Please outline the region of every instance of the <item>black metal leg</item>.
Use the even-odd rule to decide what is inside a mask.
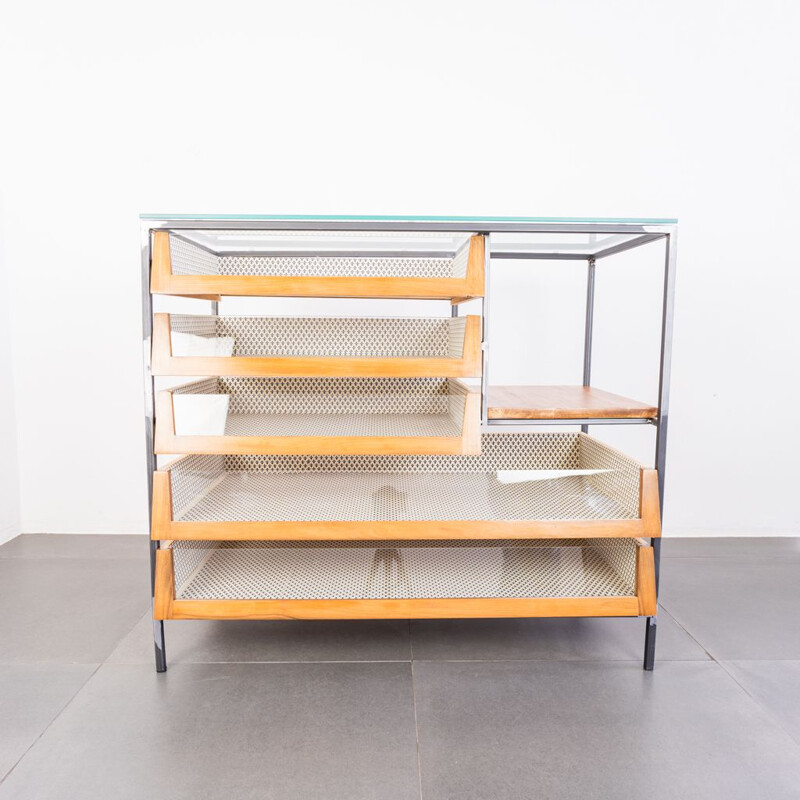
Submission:
[[[156,672],[162,673],[167,671],[167,666],[164,636],[164,628],[163,621],[158,620],[154,620],[154,636],[155,656]]]
[[[657,617],[648,617],[646,621],[646,629],[643,664],[643,670],[650,671],[654,670],[657,626]],[[658,597],[660,577],[661,538],[655,538],[651,540],[654,551],[654,558],[656,593]]]
[[[655,660],[655,651],[657,627],[657,621],[655,617],[648,617],[646,621],[646,630],[643,665],[643,669],[647,671],[653,671]]]
[[[161,673],[166,672],[167,668],[163,620],[153,620],[155,658],[156,672]],[[150,543],[151,589],[151,596],[154,597],[155,587],[155,572],[156,554],[158,547],[158,542],[151,540]]]

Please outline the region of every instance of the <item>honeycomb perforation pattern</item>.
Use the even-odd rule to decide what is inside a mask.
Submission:
[[[225,474],[225,464],[223,456],[190,455],[180,458],[170,469],[170,478],[174,519],[178,518],[182,510],[201,496],[213,481]]]
[[[187,582],[192,574],[203,562],[206,557],[220,544],[214,541],[186,541],[180,543],[180,548],[176,550],[173,545],[173,560],[175,591],[177,597],[181,590]]]
[[[416,318],[392,319],[384,318],[230,317],[194,317],[186,315],[170,315],[172,331],[205,336],[222,336],[235,338],[233,356],[335,357],[460,357],[463,349],[465,318]]]
[[[356,413],[296,414],[265,413],[233,414],[228,416],[225,429],[225,436],[301,437],[305,436],[332,437],[459,437],[462,431],[461,420],[457,423],[450,414],[426,411],[404,414],[396,414],[360,412]]]
[[[170,244],[170,257],[172,273],[178,275],[214,275],[219,274],[219,257],[191,243],[170,234],[169,240]]]
[[[603,494],[583,476],[572,476],[551,480],[509,484],[501,483],[493,473],[332,473],[228,473],[222,481],[212,486],[205,496],[182,515],[183,521],[313,521],[476,520],[519,520],[627,519],[634,516],[610,497]]]
[[[173,392],[179,394],[195,394],[218,393],[230,395],[230,414],[446,414],[453,399],[459,402],[462,409],[465,395],[459,385],[440,378],[285,378],[236,377],[232,378],[211,378],[174,388]]]
[[[617,539],[579,547],[554,541],[530,546],[500,542],[485,543],[409,544],[386,543],[354,546],[347,542],[329,543],[324,547],[309,547],[305,543],[283,542],[261,547],[261,542],[229,543],[214,549],[201,569],[180,593],[179,599],[336,599],[614,597],[634,595],[636,545],[633,540]],[[180,541],[174,545],[176,566],[188,549],[191,559],[197,556]],[[610,565],[606,555],[613,551],[615,562],[624,565],[622,571]],[[181,568],[181,575],[192,572],[186,568]]]
[[[481,455],[367,455],[363,456],[269,455],[227,456],[225,460],[227,470],[233,472],[307,473],[312,472],[451,473],[484,473],[499,470],[563,469],[578,469],[579,445],[578,433],[486,433],[481,438]]]
[[[601,492],[613,498],[633,516],[639,517],[640,487],[642,465],[626,455],[585,434],[579,434],[579,464],[582,469],[601,469],[609,471],[589,476],[589,481]]]
[[[229,255],[219,257],[220,274],[234,276],[317,277],[371,277],[446,278],[459,277],[453,273],[457,262],[452,258],[411,257],[405,258],[385,257],[285,256],[257,256]]]

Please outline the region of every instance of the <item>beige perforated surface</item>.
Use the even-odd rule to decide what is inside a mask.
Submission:
[[[640,464],[582,433],[489,433],[482,436],[481,456],[225,456],[190,456],[171,471],[175,518],[200,521],[253,520],[488,519],[630,519],[639,517]],[[496,470],[575,470],[585,468],[610,470],[599,483],[594,476],[570,476],[553,480],[502,484],[496,478]],[[590,466],[581,462],[586,439],[593,448]]]
[[[170,235],[170,253],[172,273],[178,275],[213,275],[219,273],[219,260],[216,255],[178,237]]]
[[[254,243],[253,252],[230,255],[218,255],[170,233],[170,250],[172,273],[178,275],[229,275],[262,276],[377,277],[456,278],[465,276],[468,259],[469,243],[468,238],[454,256],[409,255],[408,257],[382,256],[338,256],[334,253],[330,255],[258,255],[258,249],[269,249],[269,238]],[[369,239],[378,237],[364,233],[358,249],[369,249]],[[344,243],[341,249],[351,249]]]
[[[200,394],[217,393],[230,395],[225,436],[334,436],[455,437],[462,435],[466,395],[463,385],[446,379],[428,378],[389,379],[343,378],[212,378],[175,388],[175,394]],[[180,430],[182,424],[181,411],[176,408],[176,429]]]
[[[176,583],[177,599],[324,599],[605,597],[633,596],[635,589],[636,543],[632,540],[618,539],[579,544],[541,540],[534,542],[459,542],[371,543],[223,542],[206,553],[207,559],[197,569],[197,543],[174,543],[175,566],[185,558],[191,561],[192,569],[181,566],[180,575],[195,573],[188,582]]]
[[[608,496],[599,491],[583,476],[510,484],[500,483],[493,473],[441,473],[419,474],[389,473],[227,473],[224,479],[212,487],[202,499],[180,516],[182,521],[314,521],[337,520],[369,521],[414,520],[535,520],[626,519],[635,516]]]
[[[464,392],[460,385],[447,379],[428,378],[262,378],[233,377],[202,380],[172,389],[175,394],[196,394],[217,393],[230,395],[230,414],[429,414],[446,413],[454,396],[463,402]]]
[[[225,436],[264,436],[269,437],[310,436],[333,437],[460,437],[462,426],[454,422],[450,415],[429,413],[417,414],[373,414],[365,413],[343,414],[229,414],[225,429]]]
[[[193,316],[172,314],[170,318],[171,330],[202,336],[234,337],[234,356],[272,356],[293,357],[308,356],[331,357],[462,357],[466,318],[346,318]]]

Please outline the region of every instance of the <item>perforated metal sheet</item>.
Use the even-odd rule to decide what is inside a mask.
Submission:
[[[468,258],[468,242],[452,257],[435,257],[427,256],[389,257],[293,256],[260,256],[256,254],[217,255],[171,234],[170,243],[172,273],[178,275],[210,275],[289,276],[352,277],[404,277],[437,278],[465,277]]]
[[[213,482],[225,475],[225,462],[223,456],[188,455],[177,460],[170,469],[171,486],[173,509],[177,512],[185,509],[207,492]]]
[[[230,395],[230,414],[439,414],[448,412],[453,398],[460,402],[459,409],[463,410],[464,392],[460,385],[447,379],[431,378],[256,378],[237,377],[208,379],[176,387],[172,391],[177,394],[194,394],[217,393]]]
[[[580,476],[526,483],[502,484],[492,474],[458,473],[405,474],[401,473],[308,473],[302,474],[228,473],[224,479],[180,516],[184,521],[315,521],[338,520],[369,521],[414,520],[528,520],[616,519],[633,518],[632,514]]]
[[[179,593],[178,599],[337,599],[438,598],[610,597],[634,595],[636,543],[632,540],[618,539],[585,546],[566,545],[562,542],[494,542],[404,543],[382,542],[379,546],[341,542],[328,543],[323,547],[309,543],[225,542],[213,550],[201,568]],[[183,543],[175,543],[175,563],[183,559]],[[609,562],[608,554],[614,552],[614,564]]]
[[[173,235],[170,235],[170,256],[172,273],[178,275],[212,275],[219,274],[219,259],[216,255]]]
[[[213,541],[187,541],[181,542],[179,548],[174,548],[174,578],[176,597],[182,590],[194,576],[196,572],[220,543]]]
[[[225,436],[365,436],[457,437],[462,433],[466,395],[464,388],[456,382],[433,378],[400,379],[320,378],[212,378],[175,388],[175,394],[227,393],[230,397]],[[176,428],[181,428],[180,410],[176,407]]]
[[[374,357],[462,357],[466,318],[345,318],[193,316],[172,314],[170,318],[172,331],[204,336],[222,336],[235,338],[234,356],[265,356]]]
[[[424,413],[420,414],[277,414],[229,414],[225,429],[225,436],[252,436],[281,437],[296,436],[345,437],[457,437],[461,434],[461,424],[456,424],[449,414]]]
[[[483,435],[481,456],[224,456],[190,456],[171,471],[175,517],[197,520],[440,519],[627,519],[639,517],[638,496],[641,465],[598,441],[590,465],[581,463],[581,445],[584,434],[564,433],[492,433]],[[499,484],[494,473],[498,470],[577,469],[610,469],[599,486],[594,476],[579,476],[531,483]],[[203,499],[190,509],[185,508],[201,487]],[[225,466],[224,479],[220,481],[222,462]]]
[[[575,433],[521,433],[502,432],[482,434],[480,455],[450,455],[332,456],[272,456],[268,455],[230,456],[225,458],[226,470],[237,472],[375,472],[428,473],[483,473],[501,470],[566,469],[584,468],[580,461],[579,435]],[[638,487],[639,465],[630,459],[625,471]]]
[[[581,469],[596,469],[609,470],[589,476],[588,481],[602,492],[613,498],[623,506],[633,510],[636,516],[639,515],[640,485],[640,473],[641,465],[629,457],[615,449],[586,434],[579,434],[580,459]],[[628,476],[628,480],[619,480],[622,475]]]

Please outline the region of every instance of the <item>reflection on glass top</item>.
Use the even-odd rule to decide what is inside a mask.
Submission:
[[[426,255],[434,257],[449,257],[468,244],[470,234],[466,233],[397,231],[393,232],[314,231],[302,230],[215,230],[211,229],[189,230],[182,229],[178,235],[182,238],[200,245],[218,254],[257,253],[261,255],[278,256],[285,253],[294,255],[308,251],[318,255],[347,252],[360,253],[364,251],[384,255]]]

